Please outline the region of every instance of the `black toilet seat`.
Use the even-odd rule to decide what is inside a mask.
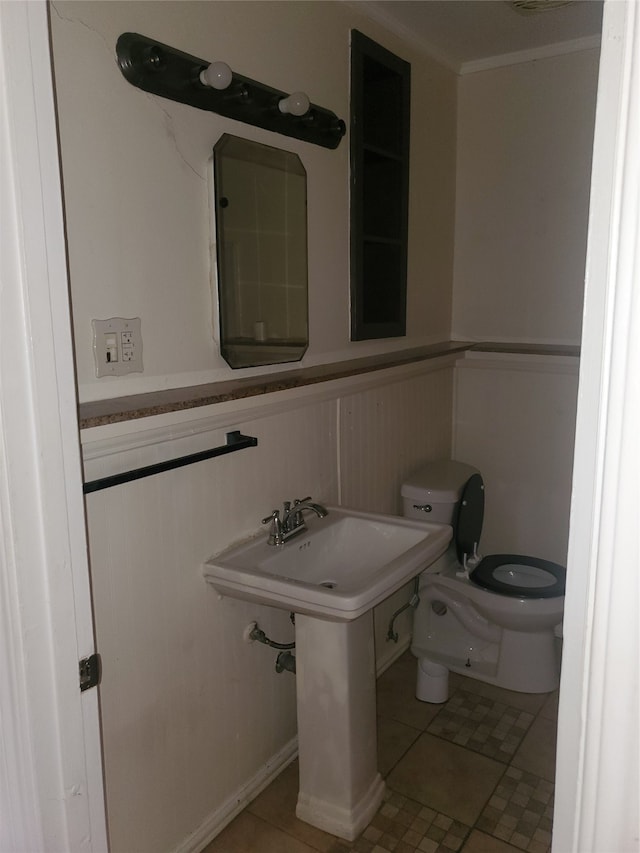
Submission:
[[[566,569],[562,566],[553,562],[529,556],[508,554],[498,554],[484,557],[476,568],[471,571],[470,578],[475,584],[493,592],[513,597],[534,599],[560,597],[565,595]],[[535,576],[535,585],[527,586],[519,586],[515,583],[504,581],[498,577],[502,568],[504,575],[508,579],[509,566],[521,567],[525,570],[531,568],[541,570],[549,574],[548,583],[545,576],[538,572],[531,572]]]
[[[530,556],[509,554],[498,554],[485,557],[469,575],[470,579],[479,586],[496,593],[513,597],[534,599],[560,597],[565,593],[566,570],[562,565]],[[454,525],[454,536],[458,559],[461,564],[466,564],[477,552],[483,524],[484,510],[484,484],[480,474],[474,474],[468,480],[462,492]],[[517,569],[521,566],[525,575],[527,567],[531,569],[530,576],[531,585],[523,586],[509,580],[509,568],[510,564]],[[542,572],[548,573],[548,579]],[[499,579],[502,573],[504,580]]]

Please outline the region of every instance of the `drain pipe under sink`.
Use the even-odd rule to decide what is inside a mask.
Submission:
[[[296,674],[296,660],[295,656],[290,650],[295,648],[295,642],[291,643],[280,643],[270,639],[259,627],[257,623],[253,621],[245,630],[245,641],[250,642],[257,641],[270,647],[281,650],[277,657],[275,667],[276,672],[281,673],[285,670]],[[294,622],[294,614],[291,614],[291,621]]]

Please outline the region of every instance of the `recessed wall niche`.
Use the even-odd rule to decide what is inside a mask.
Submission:
[[[351,339],[356,340],[403,336],[406,332],[406,303],[410,106],[410,65],[361,33],[353,29],[351,36]]]

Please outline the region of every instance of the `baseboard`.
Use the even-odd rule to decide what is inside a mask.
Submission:
[[[298,741],[297,736],[292,739],[261,768],[248,782],[244,784],[225,800],[222,805],[209,814],[195,832],[191,834],[174,849],[173,853],[198,853],[208,844],[254,799],[298,756]]]

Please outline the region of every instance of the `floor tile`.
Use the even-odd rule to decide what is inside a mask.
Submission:
[[[389,717],[414,728],[423,731],[440,709],[441,705],[422,702],[415,697],[415,690],[417,674],[417,661],[408,651],[400,658],[377,680],[377,712],[379,717]]]
[[[555,781],[556,728],[556,722],[539,716],[534,721],[512,761],[513,765],[543,778],[551,782]]]
[[[296,839],[249,812],[244,811],[226,827],[220,835],[204,849],[201,853],[315,853],[314,848]]]
[[[508,763],[518,748],[534,719],[532,714],[488,697],[463,690],[457,690],[427,728],[428,732],[492,758]]]
[[[515,853],[520,849],[476,830],[474,830],[469,837],[462,849],[462,853]]]
[[[301,820],[296,817],[296,809],[299,786],[299,776],[298,763],[296,760],[286,768],[247,808],[254,815],[272,824],[300,841],[310,845],[316,850],[325,853],[333,848],[335,841],[335,837]]]
[[[421,734],[420,730],[410,727],[391,718],[379,717],[378,722],[378,769],[384,778],[403,756],[409,748]]]
[[[514,767],[509,767],[497,787],[493,795],[476,823],[476,828],[521,849],[535,853],[548,853],[551,841],[554,784],[532,774]]]
[[[330,848],[329,853],[456,853],[461,850],[465,839],[471,830],[469,826],[435,810],[424,806],[420,803],[393,791],[387,790],[384,802],[372,822],[354,843],[338,842],[334,848]]]
[[[507,690],[501,687],[455,673],[450,673],[450,694],[460,688],[494,700],[530,713],[535,714],[542,708],[550,694],[533,694]]]
[[[504,764],[428,734],[423,734],[410,749],[387,777],[387,783],[392,790],[414,799],[427,806],[469,825],[475,822],[504,772]]]

